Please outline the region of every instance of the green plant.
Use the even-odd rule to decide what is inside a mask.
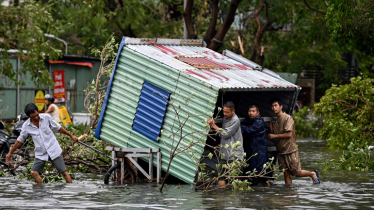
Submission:
[[[374,87],[373,85],[374,79],[359,76],[351,79],[351,84],[337,86],[335,85],[326,91],[325,95],[321,98],[320,102],[315,105],[314,112],[318,115],[323,117],[323,127],[320,132],[319,136],[327,141],[328,145],[332,148],[338,148],[347,149],[349,144],[353,143],[353,148],[361,148],[373,142],[374,138],[373,134],[374,128]]]
[[[6,173],[0,169],[0,177],[5,176],[6,176]]]
[[[337,160],[333,159],[329,160],[325,160],[322,169],[325,170],[348,170],[369,171],[374,171],[374,160],[371,154],[371,151],[369,151],[367,146],[366,146],[362,148],[355,148],[355,144],[351,143],[346,151],[344,151],[341,157]]]
[[[316,116],[311,114],[309,107],[304,107],[301,109],[293,115],[293,117],[295,121],[295,125],[297,138],[316,137],[318,137],[319,131],[322,127],[323,126],[321,118],[317,118]]]

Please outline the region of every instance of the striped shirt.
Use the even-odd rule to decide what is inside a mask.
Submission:
[[[35,158],[37,158],[44,161],[48,161],[48,156],[53,160],[61,154],[62,150],[52,130],[56,132],[61,129],[61,125],[56,122],[49,114],[39,114],[39,128],[34,125],[29,118],[23,125],[20,135],[17,139],[18,142],[24,143],[28,136],[31,135],[35,145]]]

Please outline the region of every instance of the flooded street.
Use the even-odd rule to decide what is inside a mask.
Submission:
[[[300,157],[303,169],[310,170],[319,169],[321,177],[322,184],[314,186],[309,178],[294,178],[292,186],[284,186],[283,176],[273,183],[272,187],[254,187],[252,192],[247,192],[224,190],[217,190],[205,193],[192,190],[190,185],[181,185],[181,189],[174,189],[180,185],[168,185],[163,194],[158,191],[156,184],[139,183],[125,187],[103,185],[103,175],[87,174],[77,174],[74,184],[56,183],[39,185],[27,180],[20,180],[16,177],[0,177],[0,209],[131,209],[367,209],[374,208],[374,173],[357,172],[321,171],[321,159],[329,159],[338,157],[342,152],[327,149],[323,140],[308,140],[298,140]]]

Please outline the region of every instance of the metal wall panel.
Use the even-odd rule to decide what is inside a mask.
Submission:
[[[144,82],[137,108],[133,125],[133,130],[138,132],[143,135],[156,142],[158,142],[157,138],[159,137],[164,117],[170,94],[167,92],[147,82]]]

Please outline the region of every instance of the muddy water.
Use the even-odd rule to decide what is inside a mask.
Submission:
[[[113,186],[107,186],[103,184],[103,176],[91,174],[77,174],[74,184],[56,183],[39,185],[32,182],[12,177],[0,177],[0,209],[132,209],[370,209],[374,208],[374,173],[321,171],[322,184],[314,186],[309,178],[296,178],[291,186],[283,185],[283,176],[270,187],[255,187],[253,192],[236,192],[225,190],[218,190],[206,193],[191,190],[189,185],[181,185],[181,189],[175,189],[179,185],[168,185],[163,194],[159,193],[156,184],[141,183],[125,187]],[[329,150],[325,147],[324,141],[311,139],[298,141],[302,164],[302,168],[309,170],[321,169],[321,158],[328,159],[338,157],[341,152]]]

